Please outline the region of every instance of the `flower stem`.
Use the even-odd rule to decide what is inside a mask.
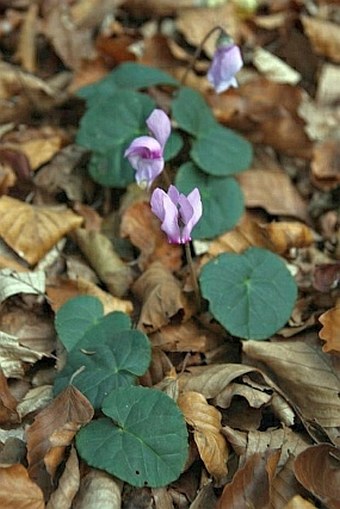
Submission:
[[[184,85],[189,73],[193,68],[202,50],[204,45],[206,42],[215,31],[219,30],[220,32],[224,32],[224,29],[219,25],[217,25],[212,28],[206,35],[203,39],[200,44],[197,48],[191,60],[191,61],[187,67],[180,81],[181,84]]]
[[[190,245],[189,241],[184,244],[185,248],[185,252],[187,261],[190,271],[191,278],[194,290],[195,296],[195,300],[199,311],[201,307],[201,299],[199,287],[197,277],[196,271],[194,266],[191,253]]]

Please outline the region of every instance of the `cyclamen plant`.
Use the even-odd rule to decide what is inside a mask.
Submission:
[[[142,136],[133,140],[129,147],[125,150],[124,157],[127,157],[131,165],[136,171],[135,178],[137,183],[142,186],[150,187],[152,183],[163,170],[164,166],[164,161],[163,154],[165,145],[170,135],[171,129],[170,121],[167,115],[160,109],[155,109],[146,120],[146,124],[153,136]]]

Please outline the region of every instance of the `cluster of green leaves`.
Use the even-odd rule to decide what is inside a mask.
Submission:
[[[163,486],[178,478],[183,468],[187,455],[187,432],[184,419],[176,403],[164,393],[158,390],[137,386],[137,377],[145,373],[151,360],[151,348],[148,338],[139,331],[132,329],[129,317],[125,313],[114,312],[104,316],[103,306],[98,299],[88,296],[80,296],[66,302],[57,313],[55,322],[58,335],[67,352],[67,363],[55,378],[54,389],[55,396],[71,383],[87,397],[100,416],[79,431],[76,437],[76,445],[79,453],[90,466],[102,469],[136,486]]]
[[[178,127],[173,131],[167,143],[164,156],[166,161],[177,156],[183,145],[181,132],[185,132],[191,145],[189,157],[191,159],[180,167],[176,177],[176,185],[183,192],[188,193],[195,187],[200,188],[204,212],[203,217],[193,231],[193,238],[211,238],[231,228],[236,224],[244,209],[243,196],[238,183],[233,176],[249,167],[252,157],[251,145],[241,136],[217,123],[210,109],[200,94],[192,89],[179,86],[178,82],[165,72],[135,63],[124,63],[101,81],[82,89],[78,94],[87,101],[87,109],[82,119],[76,141],[92,151],[89,170],[93,179],[104,186],[125,187],[134,180],[134,173],[129,163],[124,157],[124,151],[135,137],[147,134],[145,120],[156,106],[154,101],[147,95],[137,90],[154,85],[167,85],[173,87],[172,115]]]

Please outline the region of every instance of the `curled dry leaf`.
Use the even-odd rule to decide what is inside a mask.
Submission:
[[[178,321],[187,320],[193,312],[190,305],[182,290],[179,282],[166,267],[159,262],[154,262],[142,275],[134,284],[132,288],[133,293],[142,301],[142,308],[138,324],[139,328],[147,332],[153,332],[168,324],[173,320]]]
[[[320,316],[319,320],[323,326],[319,333],[319,337],[326,342],[322,348],[324,352],[331,352],[340,355],[340,303],[339,306],[333,308],[327,311]]]
[[[336,24],[316,17],[302,16],[301,18],[305,32],[309,38],[314,49],[317,53],[327,57],[337,63],[340,63],[340,27]]]
[[[11,248],[20,256],[32,265],[36,263],[63,237],[72,230],[80,226],[83,220],[78,216],[69,210],[52,207],[44,207],[34,206],[20,201],[7,196],[0,197],[0,212],[1,218],[0,231],[0,235]]]
[[[27,444],[29,469],[30,477],[36,481],[47,495],[51,487],[51,478],[53,478],[56,470],[63,458],[65,449],[72,441],[74,436],[81,426],[86,424],[92,419],[94,412],[92,406],[84,395],[70,384],[48,406],[37,415],[32,425],[28,428],[27,435]]]
[[[22,378],[25,374],[25,369],[27,369],[26,363],[33,364],[38,360],[48,354],[41,351],[26,347],[21,344],[19,338],[1,331],[0,332],[0,366],[7,378],[11,377],[14,378]]]
[[[122,237],[128,237],[133,245],[137,247],[141,252],[138,261],[139,267],[143,270],[156,260],[161,261],[164,266],[172,270],[178,270],[181,266],[182,248],[178,245],[169,244],[166,235],[160,230],[160,222],[152,212],[149,203],[142,201],[133,204],[125,209],[122,214],[121,229],[121,233]]]
[[[0,507],[8,509],[45,509],[44,497],[41,490],[30,478],[25,467],[20,464],[16,464],[12,465],[0,466]]]
[[[267,450],[265,454],[256,453],[248,459],[244,467],[237,471],[231,483],[226,484],[217,505],[217,509],[236,509],[248,507],[255,509],[263,509],[267,507],[270,502],[270,498],[271,484],[275,475],[280,452],[276,450]]]
[[[329,509],[339,509],[340,493],[340,458],[339,449],[329,444],[319,444],[308,448],[299,454],[294,463],[294,468],[295,474],[299,482],[309,491],[326,505]]]
[[[133,279],[133,273],[131,267],[122,260],[114,250],[113,246],[109,239],[100,232],[82,229],[77,229],[75,233],[75,239],[82,252],[89,262],[92,267],[96,272],[98,276],[106,285],[110,293],[118,297],[122,297],[126,293],[130,286]]]
[[[201,458],[204,463],[206,468],[211,475],[218,479],[222,479],[227,473],[228,450],[226,441],[221,432],[221,414],[217,409],[208,403],[202,394],[192,391],[186,392],[179,395],[177,402],[184,415],[186,422],[194,429],[194,439],[198,449]]]
[[[247,400],[250,406],[254,408],[260,408],[264,405],[268,404],[272,398],[272,395],[262,391],[258,389],[244,384],[236,383],[231,383],[219,394],[214,399],[214,403],[218,406],[222,408],[228,408],[231,404],[233,397],[242,397]]]
[[[121,509],[121,483],[109,475],[102,471],[92,469],[86,476],[82,478],[79,491],[76,497],[73,507],[75,509],[87,509],[91,508],[110,509]]]
[[[172,325],[167,325],[149,336],[154,347],[158,347],[167,352],[205,352],[211,350],[224,343],[224,338],[217,334],[199,325],[194,320],[190,320],[184,323]]]
[[[0,368],[0,424],[4,424],[9,423],[13,424],[19,422],[19,417],[16,409],[17,407],[17,402],[12,394],[9,389],[6,377],[4,375],[2,370]]]
[[[75,448],[72,447],[63,472],[59,480],[57,489],[52,494],[45,509],[70,509],[73,500],[79,488],[80,482],[80,475],[78,457]]]
[[[95,284],[83,278],[79,277],[75,280],[71,279],[66,280],[62,278],[56,279],[47,286],[46,292],[51,302],[51,306],[55,312],[68,300],[79,295],[91,295],[98,298],[102,303],[104,307],[104,314],[105,314],[115,311],[121,311],[127,314],[131,314],[133,310],[133,305],[131,301],[118,298],[104,291]]]
[[[243,350],[247,357],[248,362],[254,361],[261,364],[287,396],[299,414],[304,419],[318,422],[322,426],[327,427],[340,426],[339,380],[336,364],[337,360],[323,353],[315,332],[311,333],[302,333],[293,340],[283,340],[267,343],[251,340],[243,343]]]

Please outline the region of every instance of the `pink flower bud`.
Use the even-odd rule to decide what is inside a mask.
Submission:
[[[231,87],[238,87],[235,75],[243,66],[243,61],[239,47],[233,44],[232,45],[224,43],[218,46],[213,57],[212,63],[207,73],[207,77],[217,93],[221,93]]]

